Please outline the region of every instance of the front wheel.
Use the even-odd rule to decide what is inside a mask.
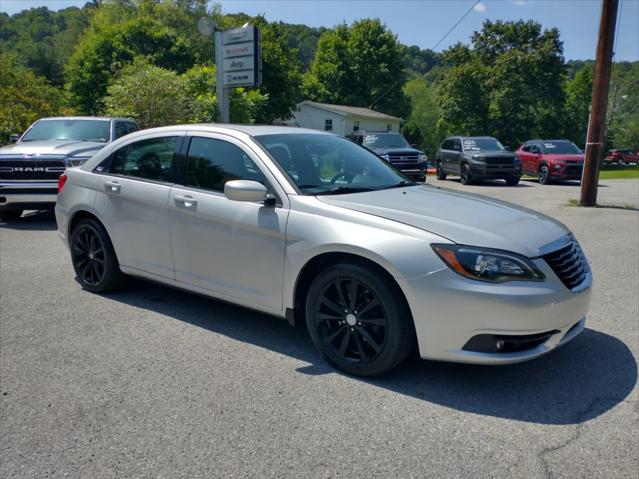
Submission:
[[[79,221],[72,231],[70,238],[71,259],[78,280],[84,289],[96,293],[101,293],[114,290],[120,285],[124,277],[120,269],[112,244],[106,231],[100,223],[92,219],[84,219]]]
[[[550,170],[549,169],[546,165],[542,165],[539,170],[538,176],[539,180],[539,184],[546,185],[550,184],[551,180]]]
[[[398,287],[389,280],[368,268],[357,264],[344,263],[334,265],[326,269],[313,281],[307,295],[305,311],[307,325],[311,339],[322,355],[338,368],[348,373],[363,376],[373,376],[386,373],[401,363],[411,352],[413,341],[412,319]]]
[[[511,176],[513,177],[506,178],[505,180],[508,186],[515,186],[519,183],[520,179],[520,177],[518,176]]]
[[[467,185],[471,184],[473,180],[471,176],[469,165],[465,162],[461,167],[460,174],[461,182],[463,185]]]
[[[436,167],[436,176],[438,180],[446,180],[447,176],[443,169],[442,162],[438,160]]]

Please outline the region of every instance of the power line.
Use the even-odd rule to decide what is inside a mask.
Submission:
[[[431,49],[433,50],[452,32],[470,13],[481,0],[477,0],[464,14],[444,35]]]
[[[433,50],[455,29],[470,13],[481,0],[477,0],[460,18],[445,34],[444,36],[440,38],[436,44],[430,49]],[[378,97],[370,104],[369,109],[372,109],[374,105],[378,103],[382,99],[403,80],[398,80],[387,89]]]

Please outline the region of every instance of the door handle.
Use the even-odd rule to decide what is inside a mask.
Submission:
[[[186,208],[193,208],[197,206],[197,200],[193,199],[191,196],[187,195],[181,196],[183,195],[176,195],[174,198],[175,202],[181,204]]]
[[[105,181],[104,186],[106,190],[113,193],[120,192],[121,186],[117,181]]]

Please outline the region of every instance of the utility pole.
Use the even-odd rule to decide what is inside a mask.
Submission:
[[[586,152],[581,187],[580,206],[595,206],[596,202],[600,163],[603,153],[603,148],[608,98],[609,92],[615,28],[618,9],[618,0],[602,0],[602,5],[598,41],[596,53],[596,59],[593,92],[591,101],[592,109],[588,127],[588,136],[586,146]]]

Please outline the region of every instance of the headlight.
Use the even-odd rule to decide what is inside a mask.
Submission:
[[[89,159],[89,157],[73,157],[71,158],[66,158],[65,161],[66,166],[70,167],[79,166],[81,165]]]
[[[419,154],[418,158],[420,163],[426,163],[428,159],[427,155],[425,154]]]
[[[531,261],[524,257],[514,253],[459,245],[441,244],[433,244],[432,247],[442,260],[455,272],[467,278],[477,280],[498,283],[521,280],[530,281],[539,281],[545,279],[543,273],[537,269]]]
[[[387,154],[383,154],[379,156],[386,161],[389,161],[390,160],[390,156]]]

